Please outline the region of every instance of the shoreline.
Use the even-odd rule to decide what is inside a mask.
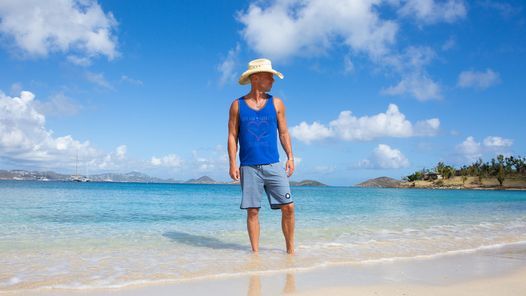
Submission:
[[[276,271],[248,271],[233,275],[218,275],[186,280],[139,284],[135,284],[119,288],[91,288],[79,289],[47,288],[35,290],[0,291],[0,295],[89,295],[126,295],[130,296],[143,295],[209,295],[211,291],[227,295],[273,295],[287,293],[298,295],[347,295],[353,293],[364,295],[418,295],[432,291],[437,295],[470,295],[472,291],[479,291],[476,295],[517,295],[516,291],[526,291],[526,248],[525,243],[515,243],[499,247],[485,248],[474,251],[440,255],[427,258],[404,258],[357,263],[328,264],[324,266]]]
[[[399,186],[401,187],[383,187],[386,188],[407,189],[425,189],[446,190],[478,190],[499,191],[526,191],[526,187],[445,187],[447,186],[439,187],[413,187],[409,186],[405,187],[403,186]]]
[[[356,187],[365,188],[389,188],[412,189],[435,189],[442,190],[446,189],[455,190],[496,190],[505,191],[509,190],[514,191],[522,191],[526,190],[526,178],[521,177],[504,179],[502,187],[496,178],[484,178],[481,180],[476,177],[468,177],[464,180],[463,177],[455,176],[448,179],[438,178],[440,179],[426,180],[414,180],[416,181],[399,180],[384,176],[368,180],[355,185]]]

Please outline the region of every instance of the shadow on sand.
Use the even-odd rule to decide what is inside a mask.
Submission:
[[[245,250],[249,249],[249,247],[240,244],[232,243],[227,243],[212,237],[203,236],[199,235],[195,235],[187,233],[175,231],[163,232],[163,236],[168,238],[175,242],[193,246],[217,249]]]

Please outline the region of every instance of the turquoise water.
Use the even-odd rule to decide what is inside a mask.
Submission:
[[[264,196],[260,215],[261,229],[260,254],[257,258],[251,255],[246,229],[245,212],[239,209],[240,189],[238,185],[149,184],[0,181],[0,290],[12,290],[49,287],[76,288],[117,287],[135,284],[233,274],[249,271],[270,271],[308,268],[336,263],[362,264],[385,260],[416,259],[459,252],[470,252],[526,241],[526,192],[514,191],[387,189],[337,187],[292,187],[296,210],[296,257],[285,255],[279,211],[270,210]]]

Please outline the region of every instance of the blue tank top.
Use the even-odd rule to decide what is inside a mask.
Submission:
[[[243,96],[238,99],[239,113],[239,132],[238,136],[240,145],[240,165],[252,165],[267,164],[279,162],[279,156],[277,144],[277,116],[273,101],[273,95],[267,95],[269,96],[264,107],[257,111],[248,106]]]

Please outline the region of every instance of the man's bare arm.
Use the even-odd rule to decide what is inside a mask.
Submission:
[[[276,105],[278,124],[279,138],[282,146],[287,156],[288,160],[286,164],[286,168],[289,176],[293,174],[294,168],[294,161],[292,149],[291,141],[286,121],[285,106],[282,100],[276,97],[275,103],[276,101],[275,107]]]
[[[236,99],[231,105],[229,113],[228,134],[228,151],[230,168],[229,173],[232,179],[239,180],[239,169],[236,164],[238,143],[238,132],[239,128],[238,111],[239,106]]]

